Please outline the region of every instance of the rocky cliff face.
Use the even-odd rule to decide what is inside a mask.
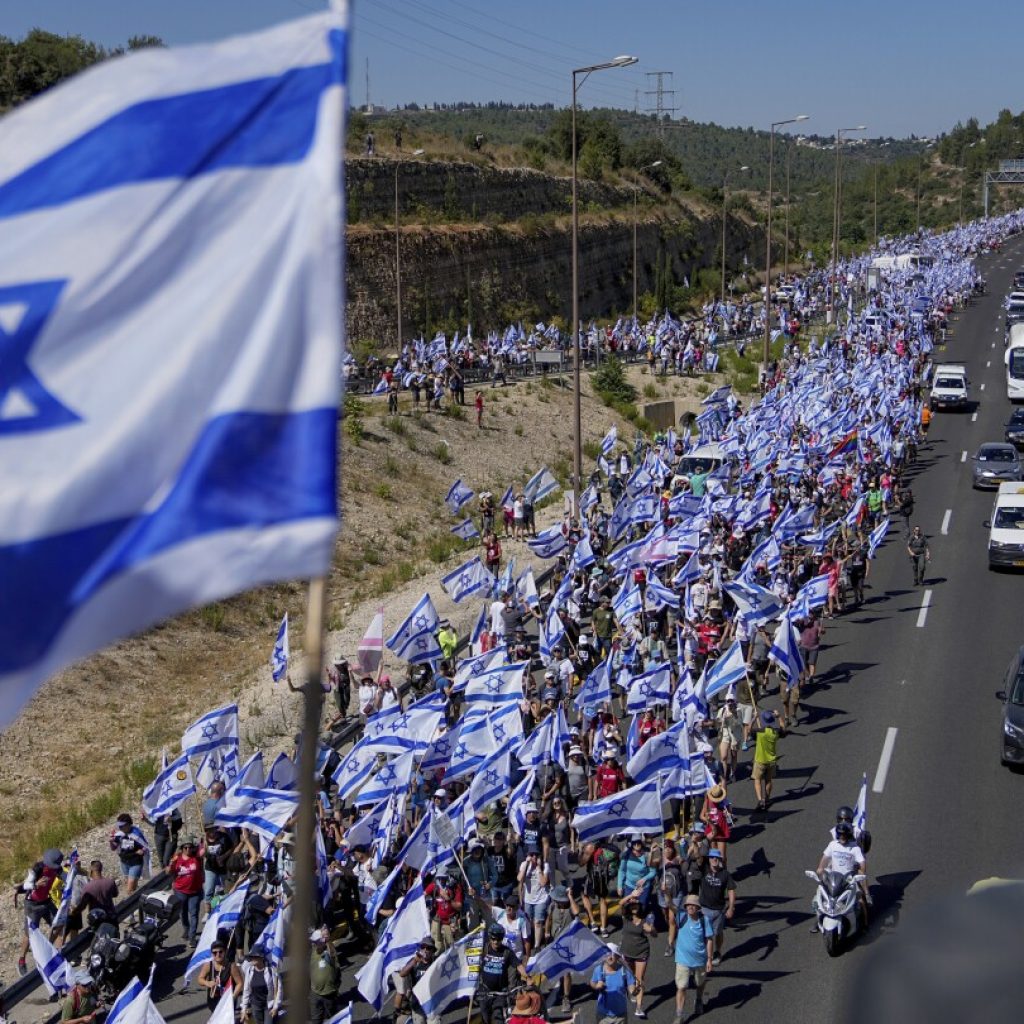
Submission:
[[[415,197],[408,219],[432,219],[426,213],[443,214],[445,202],[458,211],[485,209],[485,221],[410,224],[401,230],[403,338],[471,325],[478,336],[516,321],[531,323],[558,316],[567,322],[571,316],[571,235],[565,219],[549,216],[568,212],[568,182],[530,171],[482,171],[474,166],[409,162],[400,164],[400,196]],[[346,272],[348,335],[353,344],[363,342],[392,352],[397,342],[394,229],[356,223],[348,231]],[[715,265],[721,234],[721,219],[700,220],[684,211],[642,210],[637,235],[638,293],[654,291],[656,272],[667,270],[673,282],[696,281],[698,270]],[[631,219],[608,217],[604,222],[580,225],[580,315],[584,321],[632,311],[633,240]],[[362,193],[363,209],[386,210],[388,184],[393,205],[394,164],[383,161],[355,161],[348,174],[348,201]],[[764,235],[732,218],[728,236],[729,266],[735,271],[747,252],[756,266]],[[580,193],[581,209],[623,207],[632,202],[632,190],[586,182]],[[415,188],[405,189],[406,168],[415,168]]]

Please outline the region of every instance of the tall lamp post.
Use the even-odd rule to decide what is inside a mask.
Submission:
[[[790,248],[790,182],[792,155],[796,147],[792,145],[787,146],[785,166],[786,170],[785,216],[784,272],[784,276],[788,276]]]
[[[763,344],[763,366],[766,374],[770,359],[771,289],[771,244],[773,177],[774,139],[776,128],[788,124],[809,120],[809,115],[802,114],[795,117],[772,122],[770,132],[768,193],[768,204],[766,238],[765,310],[765,326]]]
[[[638,309],[638,256],[637,233],[637,203],[639,186],[634,183],[633,188],[633,306],[633,313],[634,327],[637,323]],[[658,160],[639,169],[640,173],[661,166],[662,161]]]
[[[578,213],[577,190],[577,138],[576,125],[578,89],[592,72],[629,66],[639,62],[635,56],[621,55],[607,62],[572,70],[572,231],[571,254],[572,276],[572,319],[571,326],[573,341],[574,367],[574,448],[573,513],[578,516],[582,474],[581,386],[581,357],[579,333],[578,274]]]
[[[729,173],[727,168],[723,178],[722,236],[721,283],[721,300],[724,317],[726,284],[726,251],[727,205]],[[749,166],[742,165],[737,169],[743,173],[750,170]]]
[[[837,263],[841,220],[841,192],[842,188],[841,165],[841,149],[844,133],[866,130],[866,124],[857,126],[837,129],[835,146],[836,154],[834,194],[832,259],[831,266],[828,311],[828,323],[834,322],[837,316],[835,308],[835,298]]]
[[[394,207],[395,229],[396,287],[397,348],[400,355],[402,348],[403,321],[402,316],[401,264],[399,194],[399,171],[400,161],[396,161],[394,171]],[[418,156],[423,155],[424,149],[417,149],[412,152],[411,156]]]

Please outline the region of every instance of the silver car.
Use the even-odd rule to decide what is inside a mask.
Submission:
[[[972,483],[975,488],[985,487],[998,488],[1001,483],[1011,481],[1021,481],[1022,468],[1018,453],[1014,445],[1003,442],[990,442],[981,445],[973,458]]]

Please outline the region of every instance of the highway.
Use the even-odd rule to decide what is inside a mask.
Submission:
[[[918,522],[929,538],[932,557],[925,586],[914,588],[899,521],[894,519],[886,544],[871,568],[863,609],[828,622],[817,684],[808,691],[797,728],[779,743],[783,756],[769,813],[755,814],[748,759],[730,793],[739,821],[728,862],[739,886],[737,917],[727,935],[726,957],[708,978],[706,1014],[746,1023],[785,1019],[788,1024],[847,1020],[858,974],[897,931],[928,908],[963,894],[973,882],[990,876],[1023,877],[1022,844],[1017,815],[1024,779],[999,765],[1000,704],[994,696],[1015,646],[1022,642],[1020,602],[1024,579],[987,570],[985,520],[992,506],[991,494],[971,491],[970,458],[979,442],[1001,439],[1009,408],[1003,384],[1003,300],[1015,269],[1024,265],[1024,238],[1015,238],[998,254],[979,260],[989,292],[960,315],[944,349],[935,351],[934,360],[966,362],[977,407],[975,412],[935,414],[930,441],[911,473]],[[864,772],[869,780],[868,821],[875,842],[868,860],[874,904],[871,930],[835,961],[827,956],[820,936],[810,933],[812,885],[802,871],[816,867],[837,805],[853,804]],[[185,958],[174,926],[157,974],[155,993],[166,1021],[190,1024],[208,1019],[200,994],[177,994]],[[670,1022],[674,1014],[672,969],[663,934],[654,941],[646,1005],[651,1021]],[[581,1022],[594,1020],[594,1000],[579,983],[574,991]],[[371,1019],[371,1008],[357,1000],[355,1020]],[[30,1019],[31,1000],[19,1007],[18,1020]],[[355,964],[344,971],[353,996]],[[465,1007],[447,1015],[450,1020],[465,1020]]]

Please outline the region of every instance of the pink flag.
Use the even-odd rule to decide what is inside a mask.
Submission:
[[[384,615],[383,605],[374,616],[358,647],[358,663],[360,672],[365,675],[374,675],[379,669],[383,655],[383,629]]]

